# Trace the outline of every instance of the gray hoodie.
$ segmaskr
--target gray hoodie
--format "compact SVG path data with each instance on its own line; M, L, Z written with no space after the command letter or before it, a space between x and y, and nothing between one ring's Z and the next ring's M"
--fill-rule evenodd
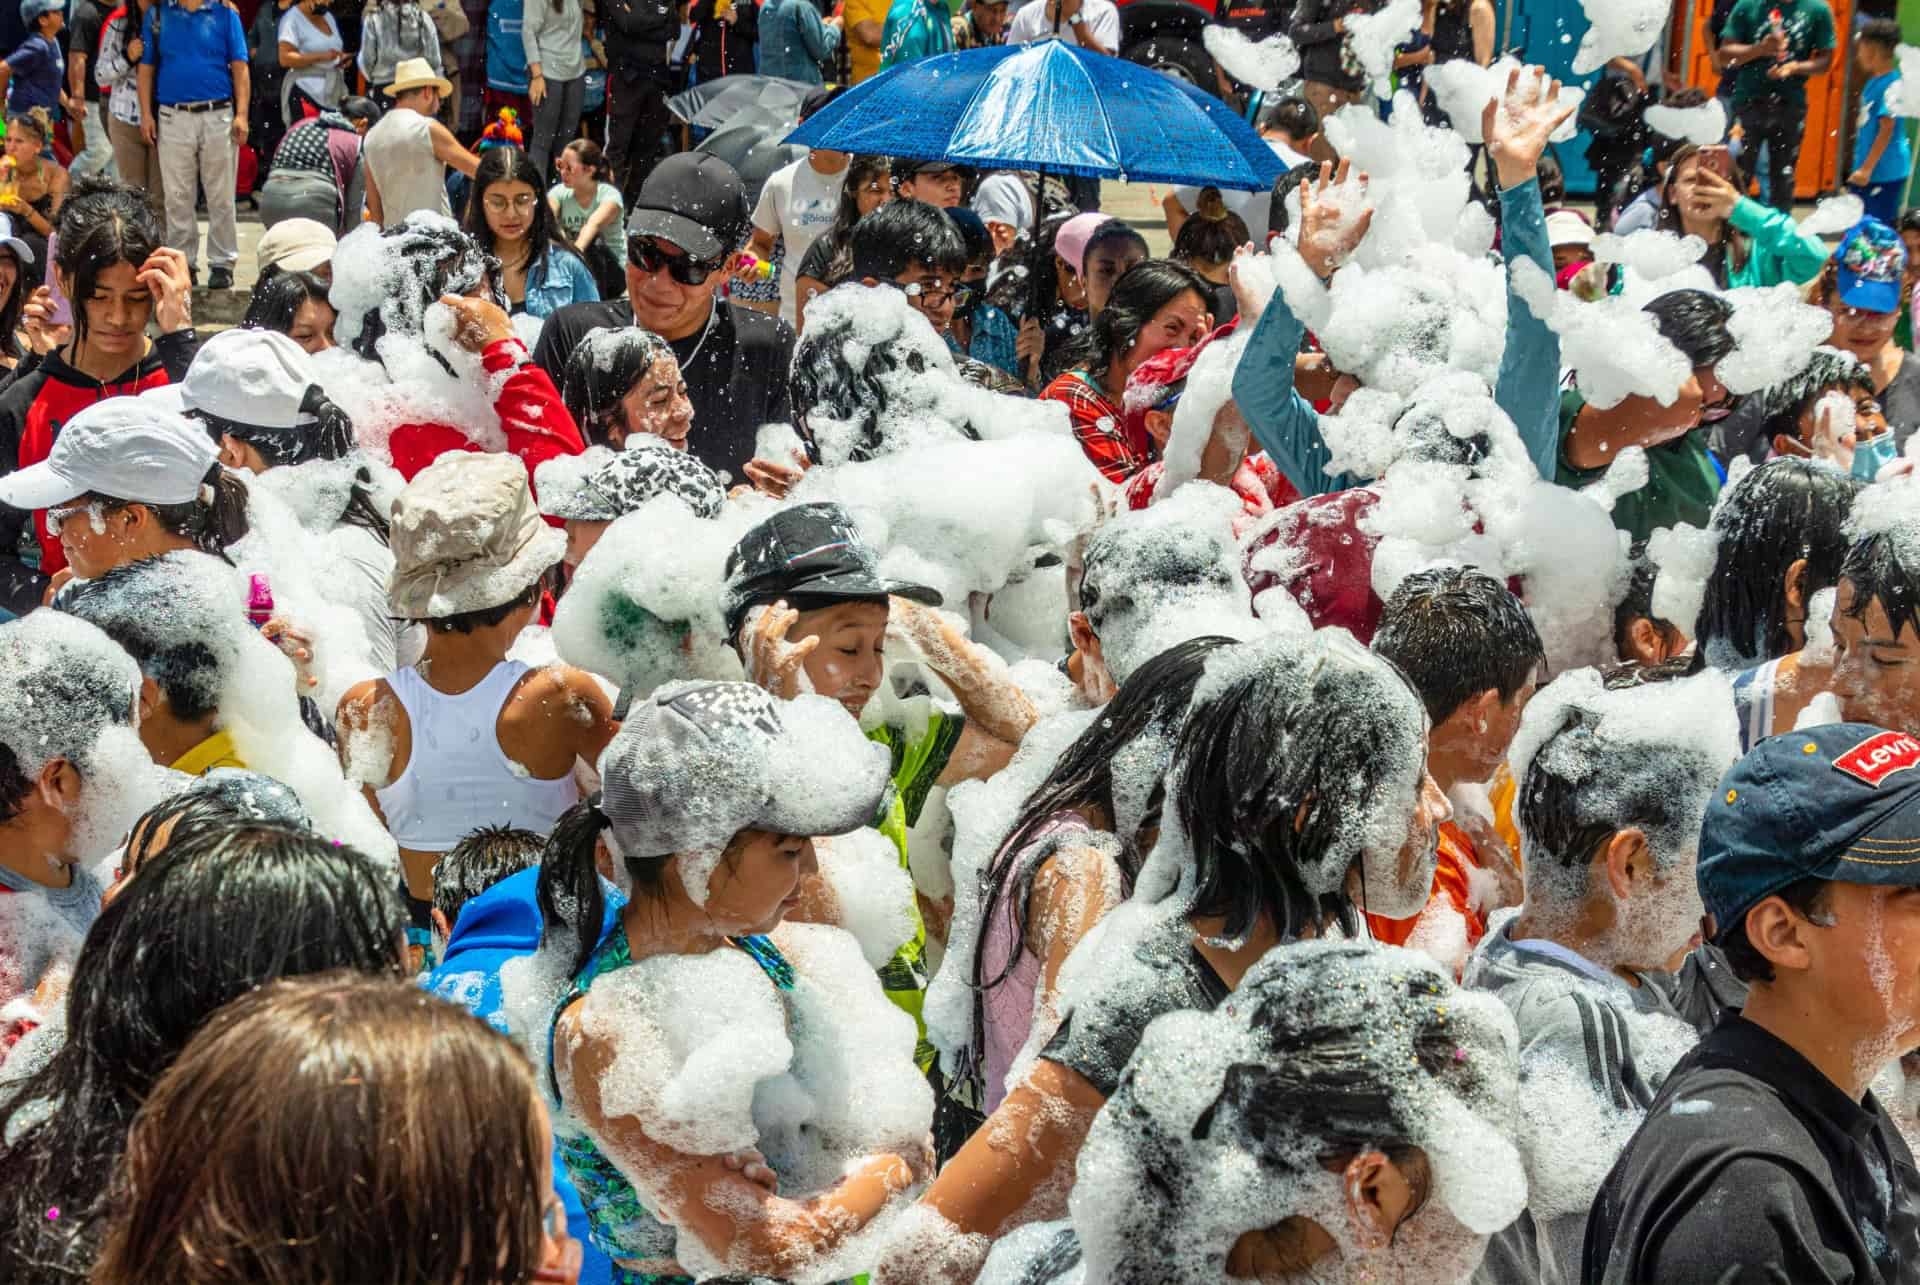
M585 65L581 46L583 19L581 0L561 0L557 12L551 0L526 0L523 10L521 36L528 63L540 65L543 78L551 84L577 79L585 74Z
M1522 1090L1534 1090L1519 1106L1531 1125L1521 1143L1533 1193L1526 1213L1491 1239L1475 1285L1542 1285L1579 1280L1589 1200L1651 1103L1671 1066L1714 1021L1722 1008L1742 1005L1745 989L1712 946L1693 951L1677 973L1637 974L1638 988L1552 941L1516 940L1511 933L1518 910L1497 914L1464 970L1463 985L1495 994L1512 1011L1520 1037ZM1591 1094L1591 1103L1567 1101L1564 1077L1570 1074Z

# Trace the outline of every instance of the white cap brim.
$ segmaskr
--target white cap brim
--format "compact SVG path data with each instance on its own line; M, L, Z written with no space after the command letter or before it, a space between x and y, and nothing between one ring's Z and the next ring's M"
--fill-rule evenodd
M0 244L12 251L23 264L32 265L36 263L36 258L32 250L24 241L17 237L0 238Z
M86 493L87 487L55 470L50 460L44 460L0 479L0 502L17 509L35 511L64 503Z

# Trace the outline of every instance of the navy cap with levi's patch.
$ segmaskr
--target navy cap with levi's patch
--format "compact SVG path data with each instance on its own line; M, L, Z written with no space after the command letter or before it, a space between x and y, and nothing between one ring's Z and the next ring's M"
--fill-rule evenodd
M1804 879L1892 886L1920 886L1920 738L1858 722L1817 726L1763 740L1728 770L1703 819L1697 878L1702 898L1720 939L1759 902Z

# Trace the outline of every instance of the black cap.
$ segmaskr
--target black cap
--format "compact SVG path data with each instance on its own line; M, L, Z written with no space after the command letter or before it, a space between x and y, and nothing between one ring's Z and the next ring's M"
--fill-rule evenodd
M960 172L963 167L951 161L935 160L931 161L896 163L892 170L896 178L950 172Z
M671 156L657 164L644 180L627 221L627 235L656 237L673 244L698 261L713 261L735 249L746 241L751 214L740 176L728 162L710 154L689 151Z
M729 639L736 638L749 609L793 597L854 600L897 596L932 606L941 605L941 595L930 587L886 579L879 575L877 557L860 536L849 513L837 503L810 503L782 509L747 533L731 553L726 564L726 623Z
M811 90L802 101L799 110L799 120L803 123L846 91L848 86L836 84L822 84Z

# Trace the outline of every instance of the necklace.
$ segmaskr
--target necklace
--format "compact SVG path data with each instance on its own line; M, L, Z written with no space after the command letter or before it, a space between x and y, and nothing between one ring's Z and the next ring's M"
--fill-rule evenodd
M680 364L683 373L691 369L713 328L718 314L718 301L714 300L710 307L709 315L698 340L692 350Z

